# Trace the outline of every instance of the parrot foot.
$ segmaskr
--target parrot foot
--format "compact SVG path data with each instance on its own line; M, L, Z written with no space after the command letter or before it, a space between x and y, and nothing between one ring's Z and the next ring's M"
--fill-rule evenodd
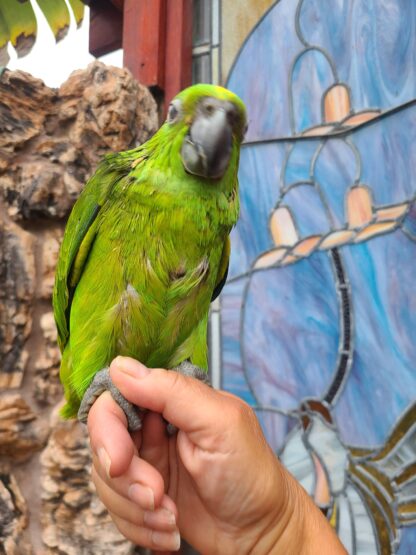
M171 369L178 372L185 376L193 377L206 384L211 386L209 379L208 372L203 370L197 366L193 364L187 360L185 360L176 367Z
M78 412L78 418L82 423L87 423L88 414L93 404L100 395L105 391L109 391L115 401L123 411L126 416L128 424L128 428L130 432L138 430L142 427L142 418L143 412L127 400L114 385L110 377L109 368L106 368L96 373L93 380L85 392Z
M209 379L208 373L197 366L193 364L186 360L176 367L171 369L178 372L185 376L189 376L195 378L208 385L211 385ZM166 431L169 436L173 436L177 431L177 427L170 423L167 423Z

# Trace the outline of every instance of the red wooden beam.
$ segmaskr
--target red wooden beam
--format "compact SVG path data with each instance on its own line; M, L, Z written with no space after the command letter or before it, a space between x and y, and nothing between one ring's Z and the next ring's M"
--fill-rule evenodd
M165 112L170 101L179 91L191 84L192 74L192 0L90 0L90 52L97 57L121 47L124 51L124 66L128 67L136 79L141 83L150 87L155 95L160 100L164 99Z
M192 0L168 0L167 7L166 44L165 67L165 113L172 98L181 90L191 84L192 80Z
M164 86L165 66L166 22L166 0L124 0L123 23L123 48L124 52L123 63L132 73L139 82L150 87L163 90Z
M90 8L89 48L89 52L96 57L101 56L122 47L122 39L123 17L122 12L109 0L94 0L89 2Z

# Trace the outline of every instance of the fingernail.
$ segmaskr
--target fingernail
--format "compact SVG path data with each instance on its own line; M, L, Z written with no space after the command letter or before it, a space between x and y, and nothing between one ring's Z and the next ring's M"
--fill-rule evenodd
M145 511L143 516L145 524L150 528L155 528L167 526L174 528L176 527L176 520L175 516L172 512L164 508L162 508L155 511Z
M128 490L128 495L131 500L139 505L142 509L153 511L155 507L154 493L151 488L137 483L133 483Z
M168 533L162 532L153 531L152 536L152 541L155 547L162 549L176 551L180 549L181 540L179 532Z
M137 378L143 378L149 374L150 370L144 365L138 361L127 358L125 357L119 356L114 359L112 363L113 368L115 368L120 371L132 377Z
M97 455L101 464L105 470L108 478L111 478L110 471L111 464L111 460L108 454L104 448L100 447L97 451Z

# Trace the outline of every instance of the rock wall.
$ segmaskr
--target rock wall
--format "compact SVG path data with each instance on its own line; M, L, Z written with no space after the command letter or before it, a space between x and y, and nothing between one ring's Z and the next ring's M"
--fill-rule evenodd
M93 555L134 553L134 548L119 535L93 491L89 476L90 456L85 430L77 422L62 422L57 415L57 408L61 402L62 392L58 377L60 355L57 346L51 302L55 266L66 219L87 178L91 175L103 154L133 147L145 141L157 129L157 107L150 93L133 79L127 70L109 67L95 61L85 70L74 72L59 89L50 89L41 81L21 71L5 71L0 78L0 552L7 555L48 554Z

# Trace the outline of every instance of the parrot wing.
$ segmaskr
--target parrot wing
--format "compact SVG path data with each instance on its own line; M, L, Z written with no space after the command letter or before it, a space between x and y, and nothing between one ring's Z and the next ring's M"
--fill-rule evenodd
M116 155L108 155L98 168L96 172L88 181L73 208L66 227L57 265L53 295L53 301L54 315L58 331L58 342L62 353L68 340L69 334L69 314L73 292L82 274L82 271L94 241L97 229L97 216L107 201L113 187L117 181L127 175L130 169L130 165L124 164L125 160L121 159Z
M229 260L231 247L230 240L229 236L227 236L222 253L216 284L211 298L212 303L220 294L225 284L227 278L229 265Z

